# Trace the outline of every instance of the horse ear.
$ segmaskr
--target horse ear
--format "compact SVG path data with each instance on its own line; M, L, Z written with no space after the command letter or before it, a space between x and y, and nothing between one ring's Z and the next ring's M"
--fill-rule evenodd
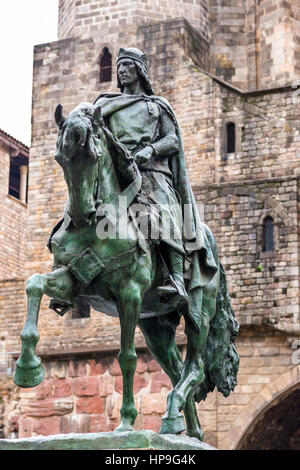
M97 125L99 125L101 123L102 119L102 115L100 106L96 106L92 115L92 122Z
M61 129L64 123L66 118L63 116L62 111L63 108L61 104L58 104L55 111L54 118L55 116L55 121L60 130Z

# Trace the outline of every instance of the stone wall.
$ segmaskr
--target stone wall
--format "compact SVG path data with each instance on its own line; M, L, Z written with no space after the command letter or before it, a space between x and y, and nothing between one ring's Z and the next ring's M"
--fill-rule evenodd
M60 0L59 13L59 40L69 37L94 38L102 38L107 37L109 44L114 43L119 45L134 44L136 26L154 25L159 21L168 21L177 17L185 18L197 31L203 40L209 42L209 60L207 69L221 78L245 90L250 90L294 83L300 78L300 60L298 51L299 41L300 7L297 0L290 0L283 2L279 0L228 0L220 2L219 0L137 0L125 2L110 0L104 3L96 0Z
M216 237L219 247L219 254L230 281L230 290L233 304L241 325L273 325L279 329L293 332L299 325L299 290L297 216L298 209L296 200L298 184L297 180L280 180L260 180L252 184L228 184L202 187L200 191L195 193L204 206L204 218ZM274 234L275 250L270 252L263 252L262 230L263 220L266 216L272 216L274 223Z
M63 39L67 37L74 36L82 38L109 35L110 40L124 40L130 29L135 31L136 27L143 24L152 24L157 22L157 20L163 21L178 17L186 18L198 31L205 39L209 38L208 4L208 0L109 0L102 2L95 0L60 0L59 5L59 20L58 35L59 39Z
M11 437L18 436L15 417L18 412L19 407L18 390L14 385L12 379L12 375L15 364L14 356L20 349L20 341L19 336L23 326L25 310L24 285L24 280L16 278L8 280L0 280L0 438L10 435Z
M102 432L114 429L120 422L119 412L122 400L122 382L119 365L113 352L107 353L101 352L88 357L78 354L76 358L62 355L59 359L50 353L47 357L43 357L46 374L44 382L34 389L13 389L10 381L2 382L2 398L6 411L3 427L5 436L10 437L17 435L21 437L76 432ZM227 399L217 392L210 393L206 401L197 405L198 414L205 434L205 442L222 449L232 449L238 445L246 426L280 394L294 388L300 377L300 368L292 364L292 339L267 327L260 329L243 328L239 336L237 346L241 361L237 388ZM135 403L139 413L134 429L145 429L159 430L166 405L166 399L171 387L170 381L158 365L142 348L138 353L138 364L134 383Z
M246 24L246 4L245 0L229 0L220 2L219 0L210 0L209 14L211 31L210 54L210 70L218 76L229 82L233 83L236 86L247 89L247 73L248 67L247 60L246 47L247 41L245 32Z
M97 13L100 2L78 2L60 22L60 41L35 47L34 61L32 146L30 152L28 213L29 236L26 245L26 278L35 272L45 273L51 271L52 259L46 245L50 230L62 216L67 197L66 185L60 168L54 159L57 130L53 117L56 105L61 102L67 115L78 102L93 101L100 92L117 91L115 59L120 43L137 45L149 54L149 69L155 92L169 100L175 112L182 132L188 172L201 214L212 230L218 243L220 258L225 267L234 308L242 329L237 340L241 363L236 391L227 400L215 391L198 407L207 442L221 448L235 448L251 423L281 392L298 385L300 378L292 360L294 339L299 332L299 196L299 108L293 100L294 88L286 87L269 92L242 92L220 79L225 76L239 86L246 77L241 49L249 43L243 39L242 6L231 3L218 12L224 21L220 30L214 22L214 36L210 45L198 30L181 17L167 21L142 23L134 31L126 22L133 13L126 11L122 28L111 22L109 35L100 30L97 22L104 19ZM2 388L3 426L5 436L12 437L18 432L20 437L39 434L109 430L117 424L121 398L121 376L115 356L119 346L119 321L92 310L90 318L74 319L70 313L61 318L48 308L49 298L42 301L39 326L41 336L38 348L46 367L46 379L37 389L21 390L8 384ZM135 427L158 430L170 385L169 381L146 351L141 333L137 329L136 340L139 356L135 387L137 406L140 414ZM18 285L19 299L11 313L17 320L12 325L4 315L0 331L9 331L2 343L5 351L18 349L24 310L21 279ZM222 34L236 53L232 53L228 70L218 69L217 48L215 67L221 78L216 78L209 73L209 50ZM108 47L113 56L113 82L100 85L98 59L104 47ZM268 254L262 251L262 223L266 215L273 216L275 231L275 251ZM230 121L236 125L236 152L226 152L226 125ZM247 33L252 40L247 59L255 60L254 49L257 45L249 23ZM185 339L182 322L177 337L178 343L184 347ZM13 292L14 284L5 284L3 292ZM92 5L96 10L93 22L88 22ZM61 10L69 6L66 0L60 4ZM79 11L85 16L74 19ZM235 11L234 22L228 21ZM249 0L246 8L254 8ZM261 8L268 8L263 0Z
M257 7L257 25L259 33L258 38L258 66L259 70L258 79L258 87L267 88L271 86L276 86L294 82L299 76L299 58L297 52L299 44L299 38L298 34L299 26L299 13L300 9L299 2L295 0L282 1L278 0L262 0Z
M14 278L19 276L23 276L23 272L25 261L25 240L26 218L26 205L17 199L8 194L9 186L10 156L10 152L8 148L0 144L0 197L1 201L0 212L0 280Z

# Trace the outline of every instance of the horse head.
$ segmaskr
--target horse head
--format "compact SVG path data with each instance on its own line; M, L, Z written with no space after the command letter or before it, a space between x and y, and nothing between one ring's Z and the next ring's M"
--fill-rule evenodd
M57 105L55 113L55 120L59 129L56 147L55 158L62 168L69 192L69 196L68 213L72 220L73 224L77 227L88 225L92 225L95 220L96 213L98 185L99 165L99 159L102 153L102 147L103 131L101 134L101 111L99 107L95 109L91 103L81 103L65 118L62 113L62 105Z

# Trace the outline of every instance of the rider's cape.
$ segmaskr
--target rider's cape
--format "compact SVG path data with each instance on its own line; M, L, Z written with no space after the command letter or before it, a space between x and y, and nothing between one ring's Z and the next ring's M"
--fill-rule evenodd
M188 292L190 297L193 297L193 292L207 285L215 274L218 268L212 252L211 246L206 234L205 225L201 222L186 170L184 150L179 126L173 111L170 105L164 98L156 96L140 95L131 95L110 93L108 94L102 94L96 99L94 104L100 106L102 115L105 120L115 112L128 106L140 100L148 100L153 101L159 105L162 110L166 112L173 122L175 127L179 143L179 149L169 160L169 166L173 176L173 185L180 197L184 223L183 238L183 242L186 254L185 271L184 275L188 282ZM187 320L191 327L199 333L201 320L201 313L197 307L201 309L201 305L197 306L197 302L191 301L189 308L189 314Z

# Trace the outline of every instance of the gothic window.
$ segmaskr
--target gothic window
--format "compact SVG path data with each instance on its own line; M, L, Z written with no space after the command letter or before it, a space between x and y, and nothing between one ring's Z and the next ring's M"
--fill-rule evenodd
M265 252L270 251L274 251L274 222L272 217L270 216L266 216L263 222L263 251Z
M227 153L233 153L235 152L236 144L236 133L235 124L234 122L230 122L226 124L227 142Z
M20 167L15 158L11 157L10 158L10 162L9 183L9 194L13 196L18 199L20 199Z
M28 158L19 155L17 156L10 156L9 182L8 194L22 201L22 202L26 203L27 199L27 189L28 183L27 185L28 173Z
M99 61L100 65L100 74L99 81L100 83L109 82L112 80L112 56L109 51L108 47L104 47Z
M72 311L72 319L89 318L90 316L90 306L86 300L80 297L78 297L78 298L75 305L73 310Z

